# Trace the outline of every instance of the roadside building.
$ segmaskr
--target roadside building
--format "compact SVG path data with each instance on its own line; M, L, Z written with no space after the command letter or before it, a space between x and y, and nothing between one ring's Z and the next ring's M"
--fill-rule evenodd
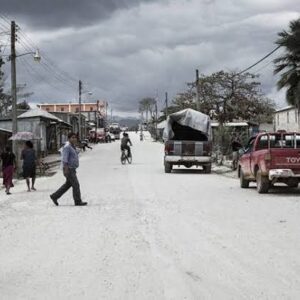
M99 100L95 102L83 103L81 105L81 114L85 117L87 122L97 122L97 127L105 127L107 122L107 111L108 103L103 100ZM68 113L79 114L79 103L68 103L46 103L36 105L42 109L50 113Z
M11 146L11 141L8 139L11 137L12 133L11 131L6 129L0 128L0 153L2 153L7 145Z
M279 130L294 131L299 131L300 128L299 123L299 116L298 109L293 106L289 106L284 108L276 110L276 111L274 115L274 123L275 131Z
M51 114L38 108L29 110L22 114L18 116L17 120L18 124L18 131L20 132L24 131L28 132L32 132L36 138L34 142L36 151L37 149L38 156L44 156L50 153L56 153L61 146L67 139L67 134L71 129L71 125ZM0 119L0 128L7 130L12 130L12 118Z

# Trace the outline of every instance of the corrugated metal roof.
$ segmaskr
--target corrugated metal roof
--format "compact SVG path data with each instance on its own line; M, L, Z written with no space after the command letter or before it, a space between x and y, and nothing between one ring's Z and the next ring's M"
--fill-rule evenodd
M239 127L248 126L250 125L246 122L231 122L227 123L224 123L224 126L229 127L236 127L234 126ZM219 124L218 122L212 122L211 125L212 127L216 127L220 125Z
M12 133L12 131L6 129L0 128L0 131L8 133Z
M296 109L296 107L294 106L290 106L292 105L279 109L277 109L276 112L280 112L289 110Z
M47 112L47 111L37 108L33 108L35 109L31 109L22 114L18 116L18 119L29 118L38 117L42 117L47 119L54 120L58 122L65 122L52 114Z

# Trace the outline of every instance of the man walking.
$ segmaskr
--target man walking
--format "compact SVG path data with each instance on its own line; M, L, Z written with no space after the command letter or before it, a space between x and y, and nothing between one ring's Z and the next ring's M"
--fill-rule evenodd
M71 186L73 190L73 198L76 206L82 206L87 205L87 202L82 202L81 198L80 187L77 177L76 172L77 167L78 169L79 163L78 154L75 147L77 139L76 133L68 133L68 141L63 148L62 153L62 157L63 173L66 178L66 182L54 193L49 196L57 207L58 205L58 200Z

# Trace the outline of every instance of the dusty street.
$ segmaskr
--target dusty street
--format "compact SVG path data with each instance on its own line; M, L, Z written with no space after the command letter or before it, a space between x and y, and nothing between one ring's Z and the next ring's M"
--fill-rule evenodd
M252 184L251 189L241 190L238 180L215 174L206 175L197 170L182 169L166 175L163 168L163 146L148 139L142 142L131 132L133 143L133 165L120 165L119 142L98 145L82 155L78 172L84 201L88 201L88 207L74 207L71 192L61 198L59 207L54 206L48 195L65 181L60 171L53 177L37 179L37 192L26 193L24 181L19 181L8 198L2 188L0 199L0 299L7 299L300 299L300 190L277 189L266 195L259 195Z

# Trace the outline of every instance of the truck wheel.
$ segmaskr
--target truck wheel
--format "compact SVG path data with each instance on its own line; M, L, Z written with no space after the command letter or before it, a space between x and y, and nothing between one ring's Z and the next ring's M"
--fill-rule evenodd
M166 161L164 165L165 167L165 173L171 173L172 169L172 164L171 164L167 162Z
M299 183L298 179L290 179L287 183L288 187L293 188L297 188L298 187L298 183Z
M249 181L246 179L245 178L242 170L240 170L240 187L243 188L249 188Z
M270 182L267 176L264 176L262 175L260 170L259 170L256 175L257 189L258 193L262 194L263 193L267 193L270 187Z
M209 174L211 173L211 164L207 165L204 165L203 167L204 173Z

